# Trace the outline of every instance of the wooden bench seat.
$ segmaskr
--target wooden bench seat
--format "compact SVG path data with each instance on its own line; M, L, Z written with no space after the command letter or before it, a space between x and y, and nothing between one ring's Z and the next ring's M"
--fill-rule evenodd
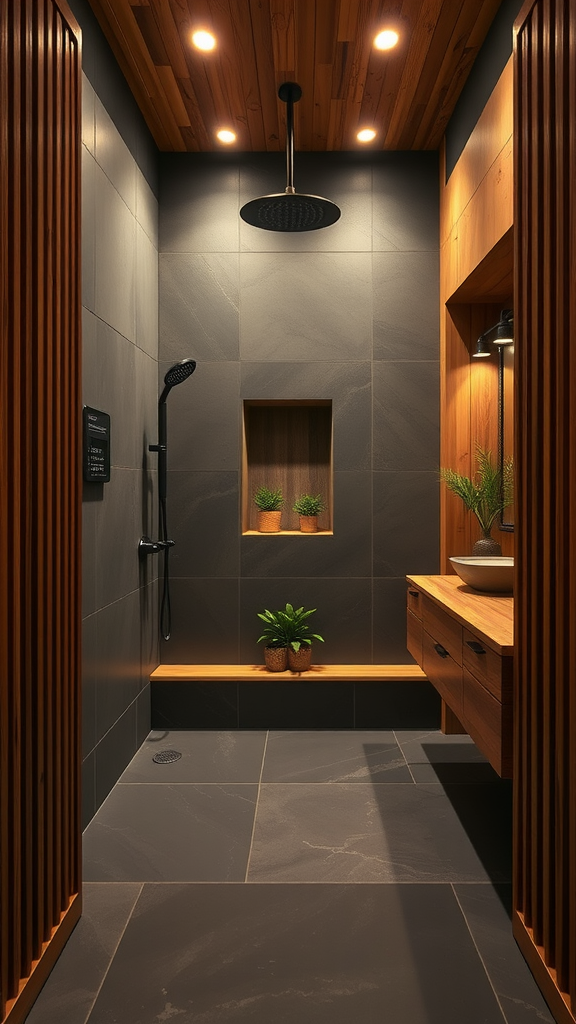
M306 680L312 682L352 682L421 681L427 678L422 669L416 665L361 665L357 664L337 665L313 665L307 672L297 673L288 670L283 672L269 672L264 665L201 665L195 664L173 665L161 664L150 674L151 682L179 682L194 681L207 683L228 681L237 682L267 682L295 680Z

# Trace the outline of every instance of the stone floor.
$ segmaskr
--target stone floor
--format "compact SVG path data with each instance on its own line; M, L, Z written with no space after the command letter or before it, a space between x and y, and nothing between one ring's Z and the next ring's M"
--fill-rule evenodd
M553 1020L512 938L510 922L511 784L498 778L468 738L414 731L220 732L152 732L84 833L84 914L27 1020L29 1024L242 1024L534 1024ZM153 754L170 748L183 753L173 764L155 764Z

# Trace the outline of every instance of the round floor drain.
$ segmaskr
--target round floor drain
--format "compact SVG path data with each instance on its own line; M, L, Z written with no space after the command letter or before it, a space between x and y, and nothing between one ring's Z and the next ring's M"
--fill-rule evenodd
M174 762L181 758L182 754L180 752L173 750L164 750L154 755L152 760L156 763L162 764L166 764Z

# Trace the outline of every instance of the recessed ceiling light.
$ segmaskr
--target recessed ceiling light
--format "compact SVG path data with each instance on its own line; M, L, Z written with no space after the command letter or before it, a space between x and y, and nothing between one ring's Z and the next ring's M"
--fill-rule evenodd
M210 32L203 30L198 30L193 33L192 37L192 41L195 47L203 51L210 51L216 47L216 39Z
M374 45L377 49L384 50L391 49L399 42L399 34L393 30L384 30L377 35L374 40Z
M226 144L230 144L236 141L236 134L230 130L226 129L221 129L216 133L218 138L221 142Z
M366 128L359 131L356 136L358 141L365 143L372 141L376 136L376 131L372 129Z

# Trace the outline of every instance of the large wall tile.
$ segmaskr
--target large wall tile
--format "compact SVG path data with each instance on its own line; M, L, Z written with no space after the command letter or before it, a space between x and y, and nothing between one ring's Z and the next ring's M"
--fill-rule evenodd
M239 258L237 254L223 253L192 254L162 253L160 259L160 357L168 361L185 357L191 349L198 360L237 360L239 351Z
M168 466L170 470L238 471L240 450L239 365L235 362L199 362L195 372L188 380L173 388L168 397ZM162 380L171 363L163 362L160 366L160 379ZM194 348L191 342L190 355L194 357Z
M255 228L240 219L240 247L242 251L263 252L317 252L372 251L372 169L365 159L354 154L340 154L338 163L328 162L324 154L298 153L295 159L295 183L298 194L320 196L337 205L341 211L340 219L336 223L325 228L309 231L288 233ZM285 156L281 154L250 154L242 164L240 170L240 207L255 198L284 191L286 180Z
M160 656L161 662L167 664L217 664L238 663L238 621L239 607L237 578L204 579L176 578L171 581L172 633L170 641L161 641Z
M242 541L242 577L304 577L308 576L347 577L369 577L371 573L372 482L370 472L336 472L334 476L334 511L333 536L243 536Z
M237 576L239 572L239 505L238 474L234 472L171 472L168 476L168 519L170 536L177 542L170 555L170 564L172 576L199 577Z
M161 252L237 252L239 245L239 172L237 163L224 157L220 159L208 156L161 154L161 172L159 246Z
M438 154L419 152L380 153L374 160L373 175L373 251L437 251L439 247Z
M241 399L295 400L318 399L331 399L333 420L333 451L334 469L339 471L371 469L372 402L371 362L295 362L254 363L245 361L241 365Z
M81 814L82 830L86 827L94 815L97 809L95 790L95 751L93 750L82 762L81 797Z
M439 571L439 480L437 472L376 472L373 479L374 491L374 575L380 577L399 577L407 573L434 574Z
M96 160L134 216L136 210L136 193L135 164L129 150L100 99L96 96L95 103L95 152Z
M437 360L439 356L439 304L438 291L439 257L437 252L413 252L373 253L374 322L374 358L396 360Z
M94 155L95 147L95 110L96 96L93 88L85 73L83 71L82 76L82 115L81 113L82 127L81 131L82 137L82 142L90 154Z
M96 669L97 683L96 706L96 727L98 743L141 692L142 666L142 644L139 593L135 592L97 612L97 636Z
M110 482L103 485L104 498L97 508L96 543L98 554L96 577L97 607L102 608L139 588L139 571L137 545L142 532L141 521L141 471L113 468Z
M242 359L257 361L359 360L370 358L372 343L372 312L371 257L368 253L242 253L240 259L240 350Z
M374 404L373 439L373 466L375 470L437 470L439 465L439 364L435 362L375 362L373 371Z
M136 219L145 232L156 249L158 248L158 225L159 217L158 200L140 168L136 166Z
M95 197L97 214L95 228L95 301L94 312L105 322L131 341L135 341L135 237L136 223L132 214L101 168L96 166Z
M110 452L112 467L137 468L137 440L135 434L136 417L135 368L135 346L119 333L102 320L98 320L97 329L98 363L97 367L98 391L98 408L110 415Z
M373 579L373 660L375 664L414 664L414 660L406 648L406 599L407 583L404 577L383 579L377 578Z
M99 808L138 749L136 724L137 716L137 705L135 700L115 722L95 749L95 785L96 809Z
M82 226L81 241L82 263L82 305L89 310L95 311L95 277L96 255L96 221L97 217L96 200L96 178L98 171L97 165L92 155L86 147L82 145L81 152L81 216Z
M156 359L158 354L158 251L142 227L137 223L135 227L136 237L135 317L135 339L137 346Z
M82 683L82 756L86 757L94 747L97 741L96 712L98 639L97 634L97 615L91 615L83 619L82 626L82 652L83 660Z
M324 643L316 642L313 648L313 661L327 664L350 663L369 663L371 643L371 581L367 579L325 579L314 577L283 578L269 577L257 579L242 579L240 585L240 663L264 662L262 644L257 644L261 624L256 614L266 608L273 609L283 608L288 601L296 607L317 608L316 613L308 619L312 631L324 637Z

